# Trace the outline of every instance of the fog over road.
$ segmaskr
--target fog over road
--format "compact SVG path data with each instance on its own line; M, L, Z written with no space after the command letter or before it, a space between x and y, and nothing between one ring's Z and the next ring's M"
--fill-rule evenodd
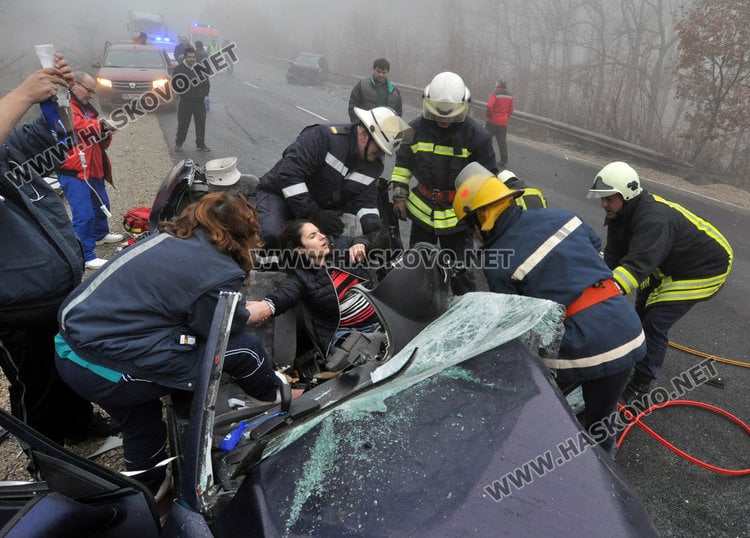
M237 155L241 172L263 175L280 157L283 150L305 126L316 122L347 122L347 101L351 86L328 84L322 87L287 85L284 62L258 62L244 56L232 75L220 74L212 78L211 109L208 113L206 143L214 149L209 155L195 151L192 127L182 154L171 153L174 160L192 158L199 162L224 156ZM674 455L639 430L631 432L616 461L642 497L662 536L747 536L750 531L745 505L750 495L750 480L746 477L733 478L704 470ZM734 268L726 286L715 299L696 306L670 333L671 340L706 353L748 362L746 332L750 294L748 251L748 211L650 181L645 173L645 187L683 205L717 225L735 249ZM585 194L602 162L602 156L564 158L565 150L551 153L538 144L511 139L509 167L530 184L541 187L551 205L575 211L604 237L603 213L597 200L585 199ZM657 411L646 423L687 452L720 467L739 469L750 467L750 437L739 428L717 415L687 407L671 407ZM750 422L750 370L739 367L716 363L719 374L725 381L724 389L703 384L685 397L714 404ZM696 365L700 359L670 348L659 385L670 388L669 380ZM171 148L175 146L176 114L160 115L160 123ZM420 112L414 106L405 106L404 117L408 122ZM606 160L628 160L612 153ZM509 133L513 135L512 119Z

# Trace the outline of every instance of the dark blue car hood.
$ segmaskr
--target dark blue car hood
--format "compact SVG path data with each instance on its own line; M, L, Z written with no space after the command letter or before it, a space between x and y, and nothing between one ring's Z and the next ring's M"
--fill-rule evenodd
M537 326L547 326L547 331L529 330L499 347L485 340L471 343L476 328L463 324L453 308L432 327L443 341L421 334L415 341L424 355L452 353L447 327L453 323L455 339L469 339L456 345L456 352L472 345L479 354L464 362L456 355L447 368L440 368L427 357L410 371L329 411L323 418L282 437L265 458L249 473L221 520L256 535L379 536L424 536L499 535L517 536L568 535L649 536L655 532L637 496L601 449L587 445L578 425L539 359L528 351L530 345L554 345L553 312L539 316ZM488 301L468 299L462 304L470 310L481 305L489 319L478 323L492 324ZM232 531L218 522L213 532L230 535Z

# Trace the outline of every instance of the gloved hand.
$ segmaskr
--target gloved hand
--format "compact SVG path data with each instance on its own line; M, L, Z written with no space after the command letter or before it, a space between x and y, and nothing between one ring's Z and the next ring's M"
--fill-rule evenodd
M342 212L333 210L321 210L311 219L325 235L330 235L337 236L342 234L344 230L344 224L341 218Z
M407 220L406 198L408 194L408 189L399 185L394 185L392 198L393 212L395 217L400 220Z

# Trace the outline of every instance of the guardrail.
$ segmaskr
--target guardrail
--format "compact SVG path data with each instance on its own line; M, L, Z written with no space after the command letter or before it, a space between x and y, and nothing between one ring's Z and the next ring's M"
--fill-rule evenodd
M535 127L540 127L553 132L559 133L580 143L584 143L601 149L603 148L647 162L659 168L679 169L686 170L694 168L692 164L679 160L662 153L640 146L597 133L522 111L515 109L511 119L513 123L519 122ZM410 96L418 95L420 99L424 88L416 87L395 82L399 89L410 91ZM475 112L479 111L483 120L487 102L472 99L471 107ZM352 81L363 78L350 75L340 75ZM421 103L414 104L421 107Z

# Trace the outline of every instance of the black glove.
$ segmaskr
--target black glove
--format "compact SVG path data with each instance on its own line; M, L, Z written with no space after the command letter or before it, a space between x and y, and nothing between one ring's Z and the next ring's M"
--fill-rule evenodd
M341 218L340 219L342 212L333 210L322 210L317 213L317 215L311 219L325 235L337 236L342 234L344 230L344 224Z

